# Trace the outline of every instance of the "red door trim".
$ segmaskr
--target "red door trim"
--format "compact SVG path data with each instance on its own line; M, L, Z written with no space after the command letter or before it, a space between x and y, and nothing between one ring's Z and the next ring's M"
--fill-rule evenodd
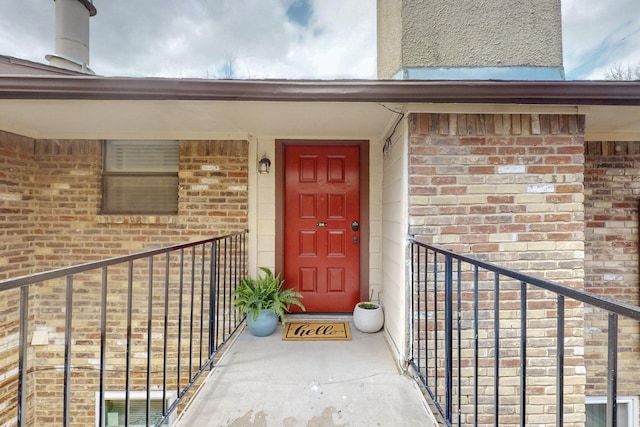
M294 140L276 139L275 144L276 153L275 166L276 200L276 232L275 263L276 272L283 271L284 264L283 260L284 254L284 155L285 145L351 145L360 147L360 222L360 282L360 300L365 301L369 300L369 235L370 231L369 222L369 140Z

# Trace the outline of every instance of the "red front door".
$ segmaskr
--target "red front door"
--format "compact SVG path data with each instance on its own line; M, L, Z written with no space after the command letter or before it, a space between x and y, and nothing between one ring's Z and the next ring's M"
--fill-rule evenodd
M359 299L360 281L360 197L359 146L319 145L286 145L285 150L285 172L284 269L283 276L286 285L302 293L304 307L311 312L350 312Z

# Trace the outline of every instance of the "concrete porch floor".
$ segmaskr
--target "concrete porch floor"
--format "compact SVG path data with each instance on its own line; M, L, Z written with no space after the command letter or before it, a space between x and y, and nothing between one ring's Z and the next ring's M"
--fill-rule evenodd
M419 388L410 377L401 373L391 353L382 331L373 335L358 332L350 321L352 341L282 341L282 324L271 336L263 338L253 337L246 328L231 345L178 421L178 427L246 426L263 427L280 426L289 427L384 426L437 426L436 422Z

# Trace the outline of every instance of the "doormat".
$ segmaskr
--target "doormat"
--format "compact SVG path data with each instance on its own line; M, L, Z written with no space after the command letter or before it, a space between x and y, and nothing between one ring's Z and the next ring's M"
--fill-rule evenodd
M341 340L351 340L350 330L348 321L287 321L283 331L282 340L299 341Z

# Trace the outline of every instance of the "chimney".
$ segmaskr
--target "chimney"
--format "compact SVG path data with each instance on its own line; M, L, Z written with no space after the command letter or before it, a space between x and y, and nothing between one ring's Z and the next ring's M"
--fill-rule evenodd
M562 56L561 0L538 0L532 1L512 0L378 0L377 20L378 28L378 79L457 80L564 80Z
M56 16L56 31L55 54L45 55L50 65L61 68L91 74L95 74L89 67L89 21L90 17L96 15L97 11L93 4L93 0L54 0L56 4L55 6Z

